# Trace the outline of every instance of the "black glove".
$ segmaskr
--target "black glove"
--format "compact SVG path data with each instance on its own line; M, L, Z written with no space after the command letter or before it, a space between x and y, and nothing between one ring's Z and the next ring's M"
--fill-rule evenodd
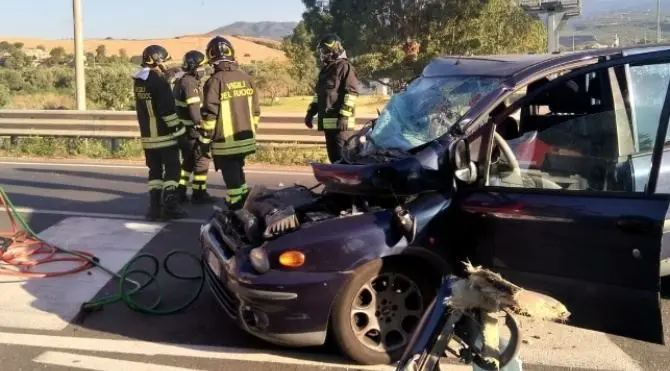
M189 139L194 140L196 140L200 138L200 134L198 130L194 127L193 126L189 126L186 130L186 135Z
M209 153L211 145L211 142L205 142L198 140L197 143L201 155Z
M306 127L310 129L314 128L313 127L313 116L312 116L308 114L305 118L305 120L304 122Z

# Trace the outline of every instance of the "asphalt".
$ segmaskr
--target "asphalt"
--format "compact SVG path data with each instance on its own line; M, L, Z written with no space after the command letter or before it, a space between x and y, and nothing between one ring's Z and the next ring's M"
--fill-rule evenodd
M108 369L86 364L110 364L121 360L131 362L122 368L139 367L140 363L175 367L194 370L283 370L343 369L359 369L340 356L333 345L310 349L294 350L271 345L244 333L228 320L208 291L204 290L198 300L184 312L167 316L149 316L132 311L121 303L109 305L99 312L79 315L60 331L0 327L0 368L7 370L20 370L45 369L49 370L72 369ZM65 164L54 165L0 162L0 183L10 196L13 203L23 212L31 226L38 233L69 217L110 215L114 218L141 219L146 206L146 170L141 167L107 167ZM196 222L212 214L211 206L188 206L191 222L169 223L140 252L153 254L160 258L173 249L182 249L198 253L197 237L200 225ZM643 370L664 370L670 362L670 348L611 336L606 337L626 358L636 361ZM172 355L150 350L147 343L138 344L136 352L124 351L112 342L101 342L100 348L86 349L70 346L73 338L86 339L117 340L132 350L131 342L140 341L152 344L179 344L181 348L206 346L224 355L219 357L207 353ZM311 175L295 171L276 171L266 168L248 168L247 181L252 184L262 184L273 187L294 183L310 185L315 183ZM194 282L176 280L160 273L158 279L163 292L163 307L178 305L193 292L196 286ZM665 326L666 344L670 344L670 291L661 302ZM225 189L220 174L211 172L209 185L211 194L222 198ZM574 363L558 359L553 367L524 364L525 370L561 369ZM155 300L156 290L149 287L139 300L146 303ZM96 297L117 291L117 281L111 280ZM185 271L197 269L189 260L179 266ZM526 345L534 351L539 340L529 337ZM27 340L13 340L12 334L24 334ZM77 359L68 365L57 363L68 361L68 355ZM59 336L53 340L43 340L40 335ZM522 331L533 329L525 326ZM549 334L545 340L551 342Z

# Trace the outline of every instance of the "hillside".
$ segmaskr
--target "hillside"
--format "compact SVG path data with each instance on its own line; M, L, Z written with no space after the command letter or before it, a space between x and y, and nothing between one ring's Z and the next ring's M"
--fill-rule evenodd
M141 55L143 49L150 44L159 44L167 48L175 60L180 60L187 51L194 49L203 51L211 36L184 36L171 39L147 39L143 40L119 39L87 39L84 43L85 52L94 52L99 45L105 45L108 55L118 54L120 49L125 49L128 56ZM242 63L248 63L254 60L262 60L273 59L286 60L284 53L279 50L264 46L254 42L230 36L226 36L234 45L238 59ZM48 50L61 46L69 53L74 53L74 40L53 40L6 37L0 36L0 41L19 42L23 43L25 48L35 48L39 45L43 45Z
M276 40L280 40L285 36L290 35L297 24L297 22L236 22L216 29L208 33L211 35L216 34L237 35Z
M583 39L587 44L596 41L602 44L611 44L617 34L622 45L629 45L644 42L645 38L649 42L656 42L656 0L638 0L632 1L610 0L588 0L583 2L583 16L570 20L562 32L561 44L567 47L571 46L572 33L576 34L575 43L578 47ZM661 0L661 23L662 37L666 40L670 39L670 0Z

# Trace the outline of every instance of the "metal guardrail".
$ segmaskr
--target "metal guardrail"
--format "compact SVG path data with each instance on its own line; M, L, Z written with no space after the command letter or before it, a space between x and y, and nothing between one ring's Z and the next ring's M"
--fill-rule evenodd
M0 110L0 136L18 137L35 136L100 138L111 139L126 139L139 138L139 130L135 111L87 111L65 110ZM313 130L306 128L303 122L305 113L270 114L262 115L256 139L261 142L316 144L325 143L324 134L316 130L316 117ZM358 115L357 120L357 129L370 120L376 118L376 115Z

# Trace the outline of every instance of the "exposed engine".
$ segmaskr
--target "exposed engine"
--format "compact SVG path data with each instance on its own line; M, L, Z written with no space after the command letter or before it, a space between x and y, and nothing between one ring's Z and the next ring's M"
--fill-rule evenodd
M279 189L271 189L261 186L255 186L251 191L245 203L244 208L235 212L238 226L243 229L248 241L252 245L258 245L265 240L275 238L283 234L294 231L305 225L329 219L347 216L384 209L394 203L390 200L371 202L370 197L365 198L347 195L327 193L320 193L301 185L297 185Z

